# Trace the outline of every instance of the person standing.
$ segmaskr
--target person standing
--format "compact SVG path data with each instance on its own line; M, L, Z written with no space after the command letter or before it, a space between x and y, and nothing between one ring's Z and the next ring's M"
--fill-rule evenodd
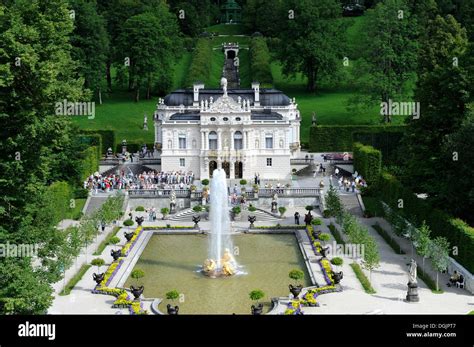
M299 212L295 212L294 216L295 220L295 224L298 225L300 224L299 218L300 220L300 216Z

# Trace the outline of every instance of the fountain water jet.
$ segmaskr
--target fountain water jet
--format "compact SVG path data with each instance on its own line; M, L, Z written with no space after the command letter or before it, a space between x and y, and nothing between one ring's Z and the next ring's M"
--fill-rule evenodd
M211 186L210 203L211 207L210 214L211 228L210 235L209 257L204 263L203 268L203 272L207 275L211 277L229 276L235 274L237 265L231 253L233 248L232 244L229 211L229 204L228 191L226 179L226 172L222 169L216 169L213 173L213 178L211 182Z

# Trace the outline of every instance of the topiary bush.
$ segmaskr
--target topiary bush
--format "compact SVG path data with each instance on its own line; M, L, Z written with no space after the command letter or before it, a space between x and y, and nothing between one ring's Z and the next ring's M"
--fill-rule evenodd
M209 179L204 179L201 181L202 185L206 186L209 185L210 182Z
M322 241L329 241L330 239L330 235L326 233L321 233L318 238Z
M144 206L138 206L135 208L135 211L140 212L146 211L145 210Z
M125 226L132 226L134 225L134 221L132 219L128 219L124 221L123 224Z
M331 259L331 263L336 266L341 266L343 263L343 259L339 257L334 257L336 258Z
M321 219L317 218L314 218L311 222L312 225L318 226L322 225L322 223Z

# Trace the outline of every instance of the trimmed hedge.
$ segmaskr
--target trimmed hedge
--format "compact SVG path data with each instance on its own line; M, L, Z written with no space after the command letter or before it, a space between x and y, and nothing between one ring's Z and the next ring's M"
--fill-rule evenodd
M210 76L212 69L212 62L213 54L211 41L207 38L200 38L197 42L195 48L186 81L186 86L191 87L195 82L199 81L203 82L208 80Z
M394 126L374 125L319 125L310 127L310 139L309 146L311 152L346 152L352 151L353 143L358 141L379 148L378 145L384 143L385 152L382 148L382 153L389 152L393 152L398 146L399 141L404 133L405 126L401 125Z
M370 184L376 183L381 173L382 165L382 152L370 146L359 143L354 143L353 147L353 151L354 169L358 171L364 177L366 181Z
M99 151L99 155L105 154L109 147L113 149L116 147L116 143L115 132L111 130L81 130L81 131L78 137L80 142L89 146L97 146ZM101 138L97 141L97 137Z
M80 170L80 176L82 180L85 180L92 174L99 169L99 159L97 155L97 148L94 146L88 148L82 152L82 158L81 162L82 164Z
M450 252L450 256L454 258L473 274L474 272L474 233L474 228L470 226L463 221L448 214L438 209L434 209L428 202L419 198L407 188L406 188L392 175L383 171L380 177L377 184L370 189L372 193L398 212L416 226L420 226L424 220L432 231L432 237L442 236L446 238L452 247L457 247L457 252ZM398 208L399 199L403 200L403 208Z
M354 263L350 264L350 265L354 272L364 289L366 293L371 294L375 294L376 292L372 286L369 280L363 272L359 265L360 264Z
M253 80L259 82L263 85L273 85L273 76L272 76L270 60L271 60L269 48L268 47L266 41L263 37L253 37L250 43L250 53L251 71Z

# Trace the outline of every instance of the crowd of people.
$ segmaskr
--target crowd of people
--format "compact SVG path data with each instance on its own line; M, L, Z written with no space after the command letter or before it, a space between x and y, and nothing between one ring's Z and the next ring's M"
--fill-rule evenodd
M145 172L138 174L128 173L121 169L120 173L114 174L102 175L97 172L84 181L84 188L92 191L96 194L100 192L109 192L114 190L143 189L168 189L181 190L190 189L194 179L194 173L190 171L187 172L183 171L163 172L154 170Z

